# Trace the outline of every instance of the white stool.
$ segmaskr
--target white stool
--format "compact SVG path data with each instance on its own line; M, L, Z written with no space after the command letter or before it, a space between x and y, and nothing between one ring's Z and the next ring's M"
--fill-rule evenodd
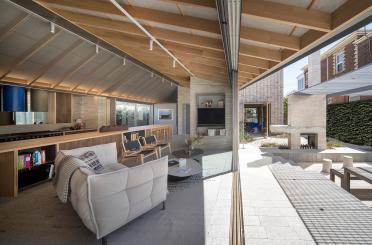
M332 161L333 160L329 159L324 158L322 164L323 164L322 168L322 172L326 173L330 173L330 172L332 165Z
M353 158L350 156L343 156L343 165L344 169L346 167L353 167Z

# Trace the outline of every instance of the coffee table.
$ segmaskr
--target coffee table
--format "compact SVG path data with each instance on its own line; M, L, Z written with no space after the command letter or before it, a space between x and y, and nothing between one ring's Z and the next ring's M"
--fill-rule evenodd
M170 165L168 168L168 180L173 181L180 181L188 178L194 175L198 174L202 172L202 168L199 162L198 162L193 159L190 158L186 159L186 167L184 168L180 168L178 164L174 165Z
M203 150L199 148L196 148L192 150L190 156L186 150L179 150L172 152L172 155L176 157L177 158L189 158L197 156L203 154L204 152Z

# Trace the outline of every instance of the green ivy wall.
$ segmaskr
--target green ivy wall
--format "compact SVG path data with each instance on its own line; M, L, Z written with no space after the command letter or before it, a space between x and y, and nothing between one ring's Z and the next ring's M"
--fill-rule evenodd
M343 141L343 142L361 145L372 145L372 101L357 101L343 104L327 105L327 137L331 137Z

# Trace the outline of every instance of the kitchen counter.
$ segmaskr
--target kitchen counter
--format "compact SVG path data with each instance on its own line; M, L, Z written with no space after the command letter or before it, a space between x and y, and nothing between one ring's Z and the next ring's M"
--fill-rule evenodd
M100 132L96 131L92 132L88 132L81 134L68 134L61 136L56 136L44 138L31 139L0 143L0 153L18 150L50 145L63 143L81 140L90 139L94 138L120 134L137 131L167 128L172 127L169 125L149 125L147 126L131 127L127 130L123 131L105 132Z

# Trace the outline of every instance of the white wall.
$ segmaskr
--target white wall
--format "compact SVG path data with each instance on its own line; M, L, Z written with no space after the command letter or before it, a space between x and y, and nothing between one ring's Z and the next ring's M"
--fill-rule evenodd
M154 124L172 125L174 135L177 134L177 104L175 103L163 103L159 104L154 104ZM158 113L159 109L169 109L173 110L173 116L172 120L159 120L158 117Z
M184 118L183 112L183 108L186 104L190 104L190 88L184 87L180 87L179 85L177 92L177 101L178 127L178 134L181 135L185 134L187 133L182 131L184 131L184 123L186 122L186 118Z
M225 122L226 136L206 136L201 140L202 144L198 147L206 149L221 149L232 150L232 90L230 86L227 81L225 83L221 82L211 81L195 77L191 77L190 86L190 131L191 135L197 135L197 95L202 94L215 93L213 94L224 93L225 95Z

